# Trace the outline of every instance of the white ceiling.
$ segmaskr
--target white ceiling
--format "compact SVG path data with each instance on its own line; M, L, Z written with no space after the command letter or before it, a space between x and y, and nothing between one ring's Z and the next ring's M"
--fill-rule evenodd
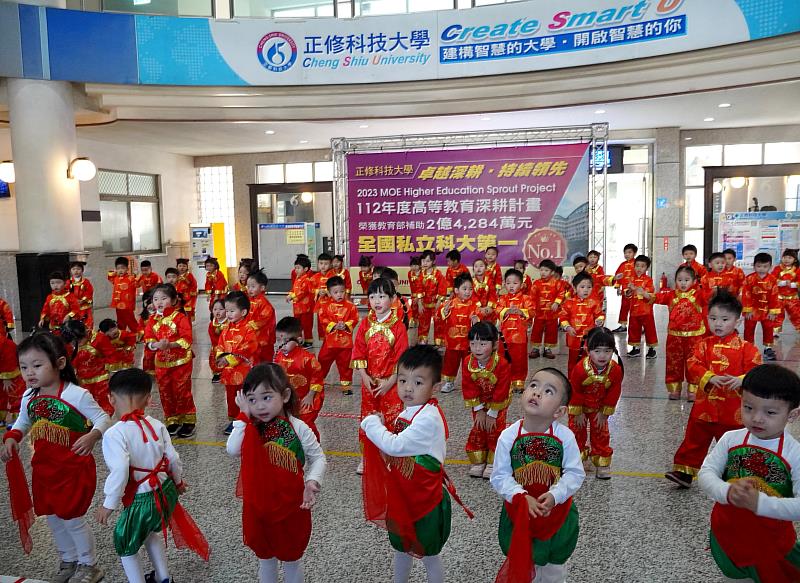
M102 126L79 128L79 137L103 142L153 148L191 156L329 148L332 137L359 137L557 126L562 125L581 125L593 122L608 122L612 131L639 130L663 127L679 127L685 130L796 124L800 123L800 80L773 84L621 102L499 113L428 117L335 121L294 121L290 122L240 121L201 122L189 121L120 121ZM723 109L717 106L721 103L731 103L731 107ZM704 122L706 117L715 117L714 122ZM264 131L275 131L271 136Z

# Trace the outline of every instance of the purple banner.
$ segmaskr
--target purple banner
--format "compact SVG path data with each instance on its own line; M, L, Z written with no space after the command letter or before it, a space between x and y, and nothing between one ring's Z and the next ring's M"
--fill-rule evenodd
M500 265L508 266L516 259L524 258L533 264L548 258L559 263L577 253L586 253L588 244L588 144L571 144L432 151L418 151L347 155L347 175L350 257L354 263L360 255L371 255L377 264L387 266L406 266L410 256L429 249L445 253L453 248L461 251L465 263L470 263L489 246L498 246Z

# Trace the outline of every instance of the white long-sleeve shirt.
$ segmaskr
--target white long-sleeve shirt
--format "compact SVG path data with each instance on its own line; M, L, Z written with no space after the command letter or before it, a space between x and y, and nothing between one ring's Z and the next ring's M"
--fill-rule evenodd
M119 506L129 479L129 470L130 466L146 469L154 469L165 455L169 463L168 472L159 472L159 480L163 483L169 475L177 486L182 480L182 461L173 446L169 435L163 423L147 415L145 418L152 426L158 438L154 440L148 428L142 423L148 442L144 442L140 428L134 421L118 422L106 431L103 438L102 447L104 459L109 471L104 488L105 499L103 507L114 510ZM153 489L147 480L138 486L137 493L147 492ZM145 478L146 472L134 471L133 479Z
M68 403L92 423L92 429L97 429L102 435L111 426L112 422L110 417L97 403L88 391L70 382L64 388L61 394L60 399ZM12 428L21 432L23 436L27 434L33 425L28 413L28 404L34 396L29 389L25 390L21 402L19 415Z
M399 416L411 424L398 434L394 434L387 429L377 415L370 415L364 418L361 423L361 428L365 431L367 438L371 441L384 453L396 457L408 457L420 455L430 455L443 464L446 456L446 447L445 426L440 412L437 407L429 404L407 407Z
M794 498L778 498L759 491L756 515L780 520L800 521L800 443L785 431L781 457L790 464ZM699 484L705 493L714 501L721 504L728 504L727 496L731 485L721 479L727 464L729 450L742 444L747 433L747 428L726 432L705 459L698 475ZM777 453L780 439L761 440L751 434L748 439L748 445L757 446Z
M290 415L289 420L300 441L305 456L304 475L304 482L315 481L321 485L326 470L327 462L323 451L312 430L302 421ZM246 423L236 419L233 423L233 431L227 441L226 448L229 455L234 456L240 456L242 443L244 438Z
M561 478L549 488L549 492L553 495L556 505L563 503L577 492L585 478L585 472L582 464L580 452L573 433L567 426L554 422L551 426L555 437L561 441L563 446L562 471ZM500 496L510 503L515 495L521 493L526 493L525 488L516 481L511 464L510 453L512 447L520 433L520 425L524 422L520 420L505 429L499 437L495 453L493 470L490 480L491 485Z

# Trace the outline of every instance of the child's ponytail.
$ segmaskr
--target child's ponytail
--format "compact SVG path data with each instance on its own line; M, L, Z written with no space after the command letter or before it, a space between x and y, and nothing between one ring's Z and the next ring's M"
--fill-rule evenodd
M74 359L78 352L80 341L87 337L87 331L86 327L81 321L70 319L63 324L60 329L60 334L65 344L71 347L71 354L69 358L70 361Z
M503 353L507 361L507 362L511 363L512 359L508 346L508 344L501 330L497 329L499 340L502 344L503 348Z

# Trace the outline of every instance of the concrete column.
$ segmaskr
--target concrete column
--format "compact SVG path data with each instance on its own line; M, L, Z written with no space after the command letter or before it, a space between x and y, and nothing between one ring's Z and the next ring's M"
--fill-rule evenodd
M673 285L675 269L682 260L680 250L683 244L684 218L684 197L680 188L681 156L680 129L675 127L657 129L654 151L654 207L653 232L654 238L652 278L657 282L663 271L667 274L670 284Z
M66 178L68 165L77 155L77 146L72 87L68 82L19 79L8 79L7 84L12 152L16 176L16 197L20 252L83 251L83 239L80 194L78 180Z

